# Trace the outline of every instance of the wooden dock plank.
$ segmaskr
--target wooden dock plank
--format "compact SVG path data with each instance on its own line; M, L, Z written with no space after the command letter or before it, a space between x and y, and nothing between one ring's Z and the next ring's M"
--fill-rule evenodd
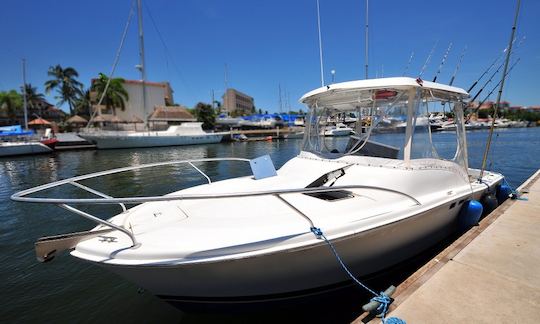
M480 225L471 229L398 286L389 317L398 317L410 323L536 323L540 317L540 170L519 188L525 192L524 197L529 200L508 200L487 217L481 221ZM361 323L367 319L364 314L353 323ZM381 320L374 319L370 322L376 323Z

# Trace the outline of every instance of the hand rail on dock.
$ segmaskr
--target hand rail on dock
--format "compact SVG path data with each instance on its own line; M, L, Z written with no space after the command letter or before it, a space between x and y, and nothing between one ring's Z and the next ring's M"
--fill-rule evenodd
M393 189L369 185L350 185L326 187L327 186L289 189L280 189L245 192L238 192L215 194L197 194L150 196L142 197L113 197L79 183L78 181L134 170L177 164L188 164L207 179L208 184L212 183L210 177L192 163L199 162L210 162L233 161L248 162L252 160L241 158L208 158L200 159L173 161L156 163L113 169L70 178L38 186L15 193L11 197L12 201L55 204L62 208L102 225L118 230L129 236L132 242L132 247L137 245L135 235L123 226L114 224L71 206L73 204L85 204L89 205L102 204L119 204L124 212L128 211L124 204L136 204L150 202L185 200L215 199L266 196L271 195L278 198L302 216L312 223L308 216L304 214L281 197L286 194L307 194L324 193L356 189L369 189L389 192L401 195L411 200L417 205L422 205L419 201L410 195ZM102 198L52 198L26 197L29 195L66 184L72 185L94 194Z

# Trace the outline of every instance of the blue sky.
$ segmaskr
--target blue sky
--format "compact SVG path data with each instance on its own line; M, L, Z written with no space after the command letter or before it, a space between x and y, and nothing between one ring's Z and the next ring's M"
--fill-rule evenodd
M171 81L176 103L193 106L200 101L210 102L212 88L219 99L224 92L224 65L228 66L228 85L253 96L257 107L271 112L279 109L278 85L289 95L291 108L295 110L303 107L297 101L304 93L320 86L320 79L315 0L232 1L214 0L146 0L144 17L148 81ZM465 45L468 49L454 85L467 88L506 46L509 39L516 1L470 1L370 0L370 76L401 76L412 51L416 53L409 71L412 76L417 75L434 43L438 42L433 58L424 75L424 79L432 79L450 41L454 46L438 80L447 84ZM3 0L0 15L0 31L2 38L0 49L0 90L16 89L22 84L21 57L27 60L27 80L42 91L48 66L58 64L74 67L80 74L80 79L87 87L90 79L100 72L109 73L132 0L52 1L34 1ZM325 73L327 84L331 79L330 70L336 69L336 82L364 78L364 0L320 1ZM508 80L503 97L517 105L540 105L540 90L538 78L540 71L540 0L523 0L517 37L527 36L525 41L513 56L522 58ZM133 19L116 75L128 79L139 79L134 66L138 61L136 23ZM149 16L150 11L169 50L164 48ZM52 93L47 98L53 103L57 103Z

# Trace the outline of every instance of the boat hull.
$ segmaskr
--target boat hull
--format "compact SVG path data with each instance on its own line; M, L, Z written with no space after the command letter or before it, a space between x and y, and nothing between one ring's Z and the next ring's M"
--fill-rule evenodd
M52 152L53 150L47 146L38 142L24 142L20 143L16 142L9 142L5 143L0 143L0 157L10 156L25 155L39 154L48 153Z
M222 139L223 134L218 134L208 133L209 134L195 135L188 135L154 136L150 135L142 136L101 135L93 134L81 134L80 136L90 142L95 144L98 149L132 148L156 147L175 146L219 143Z
M159 297L182 309L215 308L233 304L241 305L274 302L323 293L350 285L350 279L342 269L326 243L322 239L319 244L303 248L217 262L177 265L122 266L98 263L102 266L143 287ZM381 227L334 240L333 244L342 258L356 276L361 277L369 276L390 268L422 252L456 231L457 225L456 220L460 206L456 200L427 211Z
M351 134L351 130L349 129L335 129L333 130L325 131L324 134L324 136L333 137L349 136Z

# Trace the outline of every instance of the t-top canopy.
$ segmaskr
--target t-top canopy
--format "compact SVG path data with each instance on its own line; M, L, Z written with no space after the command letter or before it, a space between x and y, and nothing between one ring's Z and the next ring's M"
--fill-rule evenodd
M316 101L318 105L330 105L341 106L345 103L353 103L370 102L374 99L391 99L392 94L392 90L405 90L413 88L420 88L424 90L422 96L423 99L431 100L456 101L468 98L469 94L463 89L443 84L406 77L395 77L391 78L368 79L338 83L325 86L306 93L300 100L302 104L313 105ZM374 96L372 90L381 90Z

